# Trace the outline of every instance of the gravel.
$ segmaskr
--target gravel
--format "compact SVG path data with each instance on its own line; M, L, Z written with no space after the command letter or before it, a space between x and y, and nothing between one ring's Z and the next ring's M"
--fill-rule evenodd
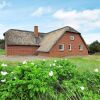
M21 61L21 62L26 60L27 61L35 60L42 59L48 59L48 57L38 56L12 56L0 55L0 61Z

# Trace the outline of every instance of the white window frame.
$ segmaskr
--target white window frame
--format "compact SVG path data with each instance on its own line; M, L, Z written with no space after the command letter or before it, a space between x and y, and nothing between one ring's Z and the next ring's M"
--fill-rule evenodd
M68 50L71 51L72 49L72 44L68 44Z
M59 44L59 48L58 46L59 50L60 51L64 51L64 44ZM60 47L60 46L62 46L61 50Z
M83 51L83 45L81 43L79 46L79 50L82 51Z
M74 35L70 35L70 40L74 40L75 38L75 36Z

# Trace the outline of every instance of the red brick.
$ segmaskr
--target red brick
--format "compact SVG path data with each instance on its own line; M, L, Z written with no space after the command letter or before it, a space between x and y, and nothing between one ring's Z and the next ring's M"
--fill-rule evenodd
M5 48L7 49L6 52L7 55L35 55L36 53L36 51L38 47L32 46L14 46L10 45L12 46L9 45Z
M39 55L43 56L54 57L58 57L71 56L84 55L88 55L88 50L84 42L80 36L80 35L75 33L67 32L67 34L65 33L58 41L52 48L50 51L51 52L44 53L46 52L39 52ZM59 51L58 46L59 48L59 44L64 44L64 51ZM70 40L70 35L74 35L75 36L75 40ZM72 49L70 52L68 49L68 45L71 44L72 44ZM82 44L83 46L83 51L80 51L79 49L79 45Z

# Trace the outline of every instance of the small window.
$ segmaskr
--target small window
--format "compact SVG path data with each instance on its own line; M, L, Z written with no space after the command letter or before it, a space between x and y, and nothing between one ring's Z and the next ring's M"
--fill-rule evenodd
M70 40L74 40L75 39L74 35L71 35L70 38Z
M83 51L81 50L83 50L83 45L79 45L79 50Z
M59 46L59 50L62 51L64 51L64 44L60 44Z
M68 50L71 51L72 49L72 45L70 43L68 46Z

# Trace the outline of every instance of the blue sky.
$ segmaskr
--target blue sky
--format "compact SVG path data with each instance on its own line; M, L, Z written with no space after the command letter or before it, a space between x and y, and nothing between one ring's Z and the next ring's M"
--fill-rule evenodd
M34 25L38 25L39 27L39 31L42 32L48 32L58 28L60 28L64 26L70 26L81 32L81 33L85 40L88 44L94 41L95 40L99 40L100 42L100 0L0 0L0 38L4 38L2 34L9 29L19 29L33 31L34 27Z

